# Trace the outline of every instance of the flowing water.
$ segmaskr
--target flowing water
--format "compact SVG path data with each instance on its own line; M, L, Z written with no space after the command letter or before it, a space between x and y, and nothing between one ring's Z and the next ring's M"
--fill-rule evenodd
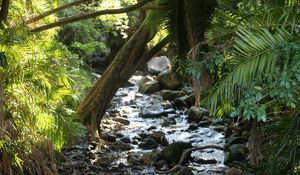
M138 175L143 174L147 175L155 174L153 166L149 165L145 166L137 160L136 166L128 163L128 155L136 155L136 157L140 157L145 154L153 151L141 149L138 145L143 141L143 137L157 131L161 131L165 133L166 139L169 143L176 141L190 142L194 146L216 145L220 146L224 146L225 142L224 135L209 127L199 127L193 130L189 129L190 125L187 119L186 109L174 109L169 101L164 101L159 94L144 95L138 92L138 83L142 76L133 76L130 80L131 86L120 88L116 94L106 116L102 121L103 132L109 135L113 134L116 140L111 143L105 142L103 147L100 148L94 145L85 144L77 145L70 149L64 151L64 155L67 161L59 165L60 174L134 174ZM226 167L223 163L224 155L223 151L210 149L192 152L192 158L186 166L193 168L193 173L201 175L215 175L224 174ZM154 113L160 110L167 111L167 115L146 118L141 115L141 111L146 110ZM131 123L128 125L120 124L114 118L122 118ZM122 137L131 141L126 144L120 141ZM160 151L164 147L160 144L156 150ZM211 165L207 163L203 164L203 160L211 161Z

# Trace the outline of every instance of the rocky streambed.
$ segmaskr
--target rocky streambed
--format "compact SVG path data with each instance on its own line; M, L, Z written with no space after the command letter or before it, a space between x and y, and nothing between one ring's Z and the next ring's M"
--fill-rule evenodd
M58 165L60 174L143 174L148 175L155 174L155 168L160 169L168 169L175 165L179 160L184 149L198 146L213 145L224 147L225 141L223 132L225 128L222 120L215 120L204 115L203 111L197 111L199 109L193 107L188 111L187 105L193 96L191 88L184 87L178 91L174 91L166 90L147 95L139 92L139 82L143 80L142 76L133 76L130 80L128 86L120 89L116 94L110 107L102 122L103 130L101 144L93 143L84 143L65 150L63 153L65 161ZM205 150L194 151L185 163L186 168L184 168L180 171L173 172L173 174L198 174L213 175L224 174L227 168L224 164L224 152L220 150L210 149L203 149ZM200 112L202 116L198 116Z

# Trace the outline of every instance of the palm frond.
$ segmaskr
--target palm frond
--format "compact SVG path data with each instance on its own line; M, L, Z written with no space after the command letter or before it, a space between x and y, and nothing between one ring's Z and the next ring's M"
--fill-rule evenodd
M233 66L233 70L229 73L223 81L216 85L209 99L211 110L215 113L218 105L227 102L232 102L234 98L235 91L237 86L247 86L254 78L258 78L264 73L270 72L274 70L276 60L279 54L278 50L281 44L286 41L290 40L292 37L290 33L284 29L277 28L276 32L273 35L271 32L264 28L257 32L252 32L248 30L240 28L235 39L234 47L231 52L232 58L228 62Z

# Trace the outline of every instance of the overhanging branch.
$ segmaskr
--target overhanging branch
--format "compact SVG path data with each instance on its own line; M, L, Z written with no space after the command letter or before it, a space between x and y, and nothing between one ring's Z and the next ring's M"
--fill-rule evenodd
M81 0L77 1L63 5L49 11L43 13L37 16L32 18L25 22L28 24L32 23L48 16L52 14L65 9L73 6L79 5L83 3L91 1L92 0Z
M56 27L65 25L71 23L87 19L94 18L101 15L114 14L126 13L137 9L143 6L153 0L144 0L142 1L137 3L133 5L127 7L116 9L110 9L102 10L94 12L89 12L73 16L64 18L61 19L56 22L45 25L31 30L33 32L38 32Z

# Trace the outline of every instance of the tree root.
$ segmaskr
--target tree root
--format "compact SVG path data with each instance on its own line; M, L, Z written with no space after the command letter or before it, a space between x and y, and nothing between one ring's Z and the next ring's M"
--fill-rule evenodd
M168 170L159 170L155 169L155 172L158 174L166 174L171 173L177 171L182 168L185 161L190 153L194 151L206 149L211 149L224 150L224 148L219 146L213 145L209 145L205 146L195 147L188 149L186 149L183 153L180 159L180 160L177 165L176 165L170 169Z

